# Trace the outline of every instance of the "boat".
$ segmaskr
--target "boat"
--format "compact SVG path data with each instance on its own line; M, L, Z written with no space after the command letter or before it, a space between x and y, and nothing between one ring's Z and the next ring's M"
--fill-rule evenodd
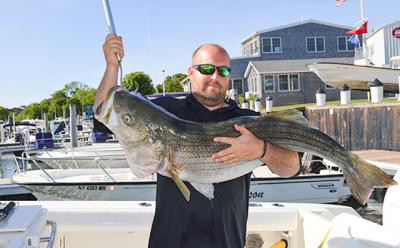
M108 201L104 202L92 201L41 201L31 202L27 201L15 203L5 203L0 211L2 219L0 223L0 247L32 247L71 248L78 247L95 248L112 247L147 247L151 227L155 209L155 201ZM323 248L342 248L346 247L359 248L392 248L399 247L400 241L400 185L389 187L383 206L383 226L361 218L353 208L339 205L300 203L262 202L250 202L248 219L247 223L246 248L277 247L304 248L316 247ZM400 173L396 174L395 180L400 181Z
M309 70L317 75L323 82L331 87L340 88L346 85L355 90L369 90L369 84L376 79L378 79L382 82L384 91L387 92L399 93L399 85L400 69L379 67L368 65L359 65L339 63L320 62L316 62L311 64L307 64L306 66ZM400 58L399 61L392 60L400 65Z
M75 157L72 163L76 165L85 165L81 167L62 167L55 169L45 167L35 160L25 159L34 164L35 170L29 170L17 168L17 172L12 177L12 182L27 189L39 200L72 200L149 201L155 200L156 188L156 176L152 175L145 178L138 178L133 175L125 160L126 165L124 168L110 167L107 163L116 163L112 158L100 156L93 160L84 160L87 164L80 162ZM351 196L349 189L345 182L343 174L337 170L322 170L318 173L302 173L299 177L281 178L271 172L265 165L253 171L250 184L249 200L258 202L269 201L294 202L325 203L333 203L342 202ZM88 166L90 161L92 165Z
M61 149L28 151L21 155L31 161L35 161L46 167L57 169L80 168L97 168L95 160L101 156L103 162L106 163L105 167L118 168L128 167L125 153L116 139L111 141L102 143L93 143L90 145L84 145L76 147L72 147L65 144Z

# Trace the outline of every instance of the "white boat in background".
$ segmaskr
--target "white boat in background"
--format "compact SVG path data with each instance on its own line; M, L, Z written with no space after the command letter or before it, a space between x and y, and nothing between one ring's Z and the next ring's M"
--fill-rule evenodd
M0 247L16 248L22 247L81 248L135 247L139 248L147 246L156 204L152 201L128 201L124 202L112 201L105 202L67 201L37 202L19 202L14 209L8 212L8 216L0 222ZM400 240L400 186L396 185L388 189L383 208L383 226L361 218L352 208L338 205L295 203L250 203L247 229L246 248L277 247L304 248L347 248L399 248ZM400 172L395 179L400 180Z
M320 62L306 65L309 70L314 73L326 84L335 88L340 88L346 84L352 89L359 90L369 90L369 83L377 79L382 82L384 91L389 92L399 92L399 85L398 81L400 76L400 69L389 68L361 65L346 64L338 63Z
M129 167L121 168L112 168L107 166L108 158L99 157L93 161L91 168L86 167L82 168L72 168L46 169L33 159L28 161L33 162L41 169L31 170L18 170L12 178L12 182L27 189L39 200L83 200L138 201L151 201L155 200L156 190L156 175L143 178L138 178L133 175ZM254 169L251 179L249 197L250 201L262 202L267 201L296 202L321 203L335 203L344 201L351 196L348 186L344 183L344 177L342 173L338 171L323 171L319 174L309 173L295 177L289 178L282 178L275 175L265 166ZM81 162L76 162L76 164L84 164Z
M44 150L39 152L35 151L25 153L23 157L29 158L30 160L39 162L47 167L57 169L80 168L98 168L96 164L96 159L100 158L106 168L127 168L128 166L125 153L124 151L118 142L106 142L104 143L94 143L91 145L87 145L75 147L71 147L65 146L59 149L53 150Z

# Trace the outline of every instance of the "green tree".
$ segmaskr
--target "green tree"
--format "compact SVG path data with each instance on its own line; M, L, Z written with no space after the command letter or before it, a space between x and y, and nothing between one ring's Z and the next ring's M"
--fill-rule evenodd
M0 120L2 120L6 122L8 117L9 111L8 109L0 106Z
M122 84L130 91L134 91L137 87L139 92L143 95L152 94L155 92L150 76L143 72L131 72L133 73L126 74L123 79Z
M165 91L168 92L183 92L183 86L179 83L183 80L188 76L186 74L178 73L171 76L167 76L164 81L165 85ZM156 88L159 93L161 93L163 92L163 88L162 84L156 86L158 87Z

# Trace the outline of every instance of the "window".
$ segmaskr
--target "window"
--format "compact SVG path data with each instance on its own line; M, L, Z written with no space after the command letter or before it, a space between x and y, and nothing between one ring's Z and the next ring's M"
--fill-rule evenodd
M264 78L264 91L267 92L273 92L274 90L274 79L273 75L266 75L262 78Z
M250 50L250 54L248 55L258 55L259 51L258 53L259 46L258 48L258 41L256 40L254 40L249 43L250 48L249 48Z
M263 53L280 53L282 52L281 45L281 38L279 37L273 37L269 38L263 38L262 41L262 49Z
M239 95L243 95L243 79L232 79L230 83L230 87L228 88L233 89L237 90L236 91L236 94Z
M307 52L325 52L325 41L324 37L307 37L306 40Z
M249 81L249 91L251 94L261 96L261 91L260 86L258 82L259 82L259 80L257 76L250 78Z
M280 75L278 76L279 80L279 91L298 91L300 90L299 75L297 74L289 74L287 75Z
M352 43L351 44L348 40L350 36L339 36L341 37L337 37L338 50L339 52L346 51L352 51L356 48L355 47Z

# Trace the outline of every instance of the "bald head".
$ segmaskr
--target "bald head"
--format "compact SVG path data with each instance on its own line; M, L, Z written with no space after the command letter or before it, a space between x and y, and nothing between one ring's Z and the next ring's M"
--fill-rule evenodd
M204 44L199 47L193 52L192 57L192 64L198 64L197 60L198 62L199 57L203 56L204 53L210 53L219 54L223 56L228 59L229 62L230 58L230 57L227 51L221 46L217 44L211 43L207 43L209 44Z

